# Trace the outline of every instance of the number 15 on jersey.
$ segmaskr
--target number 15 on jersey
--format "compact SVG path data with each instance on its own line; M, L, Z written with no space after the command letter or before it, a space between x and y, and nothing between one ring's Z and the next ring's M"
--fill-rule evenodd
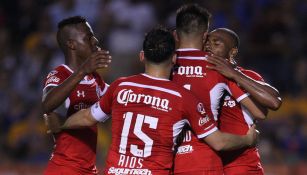
M139 149L138 145L134 144L130 144L130 150L131 154L137 157L146 157L150 156L152 151L153 141L149 136L142 131L143 124L146 123L150 129L157 129L158 119L158 118L147 116L140 114L136 114L136 118L135 123L132 123L132 119L134 114L131 112L126 112L123 117L125 118L123 127L121 135L120 145L119 148L119 152L122 154L126 154L129 132L130 132L130 128L133 128L133 133L145 144L144 149Z

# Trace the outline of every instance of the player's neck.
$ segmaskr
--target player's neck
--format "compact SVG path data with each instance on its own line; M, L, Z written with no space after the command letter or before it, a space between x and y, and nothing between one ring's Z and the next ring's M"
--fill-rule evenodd
M156 78L169 79L171 70L171 66L163 67L165 66L157 65L146 65L145 68L145 74L147 74L148 75Z
M71 68L74 72L78 70L78 69L82 63L79 62L81 61L75 58L71 57L69 58L67 58L66 62L67 66Z
M188 48L192 48L200 50L204 49L203 48L203 43L201 42L180 42L179 45L178 49Z
M74 72L78 70L79 66L77 66L77 64L73 62L70 62L66 63L68 67L74 71Z

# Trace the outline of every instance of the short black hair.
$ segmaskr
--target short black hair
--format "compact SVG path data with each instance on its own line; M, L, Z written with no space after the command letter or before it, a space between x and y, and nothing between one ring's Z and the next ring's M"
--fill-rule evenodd
M58 30L59 30L65 27L65 26L77 24L82 23L86 23L86 19L84 17L80 16L71 16L73 17L66 18L59 22L58 25Z
M180 33L190 34L191 33L197 33L206 32L208 29L209 21L209 17L210 19L211 15L208 11L208 10L202 7L197 4L187 4L182 6L177 10L176 15L176 30Z
M231 37L234 47L235 47L239 48L240 44L240 40L238 35L237 34L237 33L230 29L226 28L218 28L212 31L221 31L225 33Z
M175 40L171 32L161 26L158 26L150 31L150 32L146 34L145 39L143 43L143 48L144 54L147 60L154 63L161 63L170 58L175 51Z
M81 23L85 23L87 22L85 18L81 16L71 16L73 17L66 18L62 20L58 23L57 40L58 43L60 48L65 52L65 43L67 39L67 33L66 35L64 31L63 33L63 28L67 26L69 26L76 25Z

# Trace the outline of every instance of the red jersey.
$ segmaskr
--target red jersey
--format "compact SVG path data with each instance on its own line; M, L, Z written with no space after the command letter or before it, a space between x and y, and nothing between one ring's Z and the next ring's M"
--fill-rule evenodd
M97 126L87 128L83 129L78 129L64 130L59 133L54 135L55 140L55 144L53 152L50 159L53 163L59 165L69 167L73 169L77 169L81 174L97 174L96 163L96 154L97 132ZM98 74L94 73L85 76L83 80L81 80L74 90L70 94L63 104L64 112L59 112L66 117L67 117L78 111L82 109L86 109L99 100L108 87L100 77ZM46 88L50 86L57 86L64 82L73 72L67 65L60 65L50 72L47 77L44 84L44 94Z
M180 85L181 85L188 89L204 103L206 112L210 115L214 116L215 120L217 120L219 107L220 107L222 98L225 92L226 91L233 95L237 101L239 101L248 96L233 82L229 80L216 71L205 68L211 64L206 61L207 57L207 53L196 49L179 49L177 52L177 68L174 69L173 77L173 81ZM185 139L179 148L175 158L175 168L174 170L175 174L194 171L209 171L216 170L222 173L222 161L216 152L206 144L198 140L191 131L187 131Z
M110 147L106 164L105 174L117 174L162 175L169 175L173 162L175 141L185 124L189 124L196 134L198 138L203 138L217 130L216 123L213 118L206 114L202 104L190 92L167 79L163 79L155 78L145 74L141 74L133 76L119 79L110 85L109 89L100 101L91 107L91 113L97 121L102 121L108 118L107 114L112 114L112 142Z
M219 122L220 130L224 132L241 135L245 135L249 128L253 123L253 118L251 114L241 105L234 99L234 97L228 94L225 97L220 115ZM262 171L259 154L257 148L245 148L239 150L233 151L229 151L221 152L221 156L224 164L224 169L232 167L245 166L254 167L254 170L258 169ZM254 80L264 82L263 78L260 75L253 71L242 69L244 68L239 68L240 71Z

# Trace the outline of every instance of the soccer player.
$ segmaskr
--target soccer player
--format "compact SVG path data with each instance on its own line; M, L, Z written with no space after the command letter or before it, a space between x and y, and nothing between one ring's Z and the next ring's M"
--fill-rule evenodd
M175 42L172 33L162 28L155 28L147 34L143 43L143 50L140 54L140 59L145 65L145 73L118 79L112 83L104 96L89 109L82 110L68 118L62 128L75 128L93 125L100 121L104 121L108 119L108 115L112 114L112 141L106 163L105 174L112 174L123 175L127 174L166 175L170 174L173 161L173 149L175 145L175 141L185 124L189 124L199 139L205 141L216 150L225 150L234 149L250 145L254 143L257 135L253 126L244 137L220 132L217 128L216 123L212 117L207 114L202 105L189 91L169 80L169 76L174 63L176 59L175 50Z
M88 127L80 130L64 130L59 132L59 129L62 124L61 120L80 110L88 107L95 103L104 93L108 86L94 70L107 67L110 61L110 56L107 51L103 51L98 45L98 41L95 36L88 22L83 17L75 16L63 20L58 24L57 39L59 45L65 56L65 64L60 65L50 72L45 80L43 92L42 106L46 123L50 132L58 132L54 135L55 144L53 152L44 173L46 175L51 175L68 174L72 175L97 174L96 163L97 126Z
M244 69L235 65L235 58L238 52L239 44L239 37L234 31L224 28L219 28L210 32L206 43L205 51L213 54L214 55L207 60L214 65L208 67L211 69L216 70L228 78L233 80L243 88L262 106L276 111L281 105L281 99L277 90L268 84L264 82L263 78L257 73L253 71ZM262 168L258 151L256 147L251 148L246 148L234 151L221 152L221 157L223 162L225 175L264 175L263 168ZM219 127L221 131L236 134L245 134L251 124L253 124L253 116L245 112L241 105L237 102L234 97L229 94L227 94L224 99L223 105L221 109L219 120Z
M210 115L214 116L215 121L218 119L219 107L223 98L225 91L228 91L236 100L238 102L243 105L244 110L251 112L256 118L265 118L265 114L263 110L256 105L248 96L244 91L240 89L237 85L216 71L205 68L210 64L207 60L209 56L206 52L202 51L207 35L209 22L208 21L210 15L207 10L195 4L189 4L183 6L177 10L176 21L176 37L178 41L177 58L177 64L174 70L173 81L194 93L204 104L206 112ZM182 143L178 149L175 157L174 170L174 174L183 175L193 175L197 174L214 175L223 175L223 167L221 159L216 151L212 149L209 145L204 144L196 137L195 133L188 128Z

